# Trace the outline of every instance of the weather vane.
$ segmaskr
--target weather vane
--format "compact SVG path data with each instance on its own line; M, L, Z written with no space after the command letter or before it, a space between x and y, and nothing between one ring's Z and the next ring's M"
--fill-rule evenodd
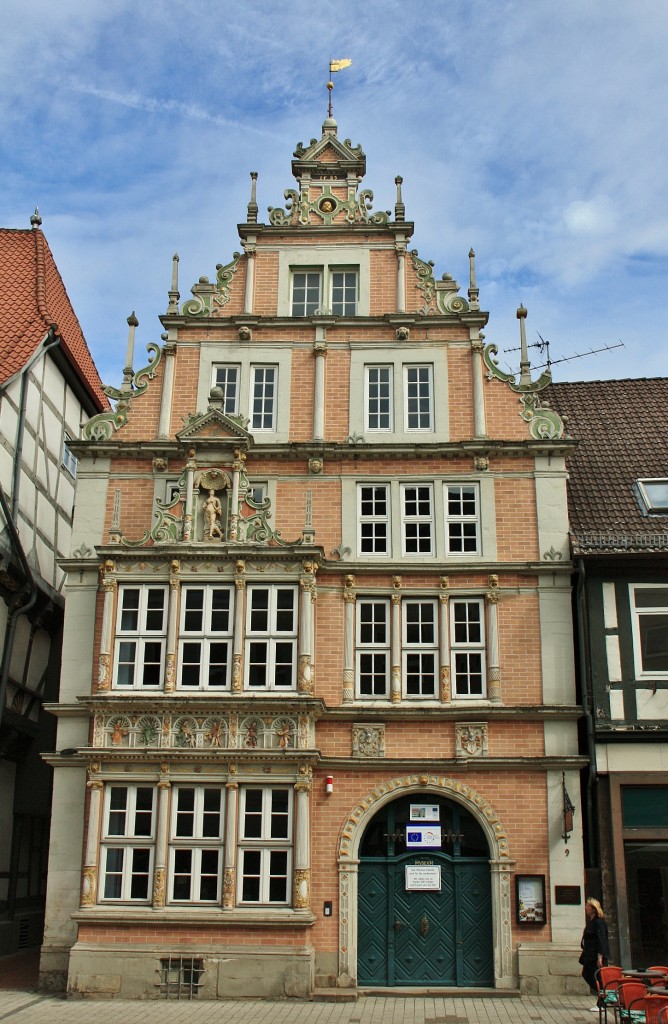
M327 83L327 88L329 93L328 112L328 117L332 118L332 91L334 87L333 81L331 79L331 75L336 72L340 71L352 64L352 60L345 58L343 59L334 60L330 59L329 65L330 79Z

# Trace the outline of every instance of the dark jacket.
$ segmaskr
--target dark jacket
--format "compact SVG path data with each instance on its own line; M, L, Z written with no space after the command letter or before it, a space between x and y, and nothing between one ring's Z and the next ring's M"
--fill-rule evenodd
M596 917L587 921L583 934L581 944L583 953L582 962L589 961L596 962L600 954L606 962L609 958L608 932L606 922L604 918Z

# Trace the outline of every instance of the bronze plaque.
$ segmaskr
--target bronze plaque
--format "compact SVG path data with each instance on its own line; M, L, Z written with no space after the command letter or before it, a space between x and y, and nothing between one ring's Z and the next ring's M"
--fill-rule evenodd
M572 885L555 885L555 905L581 905L581 890L580 886Z

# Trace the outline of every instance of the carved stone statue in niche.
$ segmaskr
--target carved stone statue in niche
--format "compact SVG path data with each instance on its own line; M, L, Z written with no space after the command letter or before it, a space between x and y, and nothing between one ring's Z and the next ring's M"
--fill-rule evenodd
M209 489L208 496L203 502L204 520L204 540L212 540L216 537L223 539L223 532L221 526L222 507L220 502L213 489Z

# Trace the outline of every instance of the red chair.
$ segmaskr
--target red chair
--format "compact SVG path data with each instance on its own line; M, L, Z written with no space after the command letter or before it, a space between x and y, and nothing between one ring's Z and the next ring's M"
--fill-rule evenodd
M639 1005L635 1008L633 1016L631 1010L631 1003L638 1004L646 997L647 989L644 983L636 980L622 979L617 987L618 999L618 1009L620 1024L640 1024L645 1020L644 1009Z
M660 1013L664 1010L668 1011L668 996L666 995L652 993L651 988L647 992L644 997L634 1000L629 1005L629 1012L632 1021L640 1022L644 1021L644 1024L659 1024L660 1020Z
M658 1019L659 1024L668 1024L668 1007L664 1007L659 1010Z
M617 966L600 967L596 972L596 981L598 993L599 1023L604 1019L607 1024L608 1010L611 1009L615 1018L618 1004L617 989L620 982L623 978L623 973L621 968Z
M663 972L663 977L648 978L650 986L668 987L668 966L658 965L660 966L652 966L648 968L648 971L659 971Z

